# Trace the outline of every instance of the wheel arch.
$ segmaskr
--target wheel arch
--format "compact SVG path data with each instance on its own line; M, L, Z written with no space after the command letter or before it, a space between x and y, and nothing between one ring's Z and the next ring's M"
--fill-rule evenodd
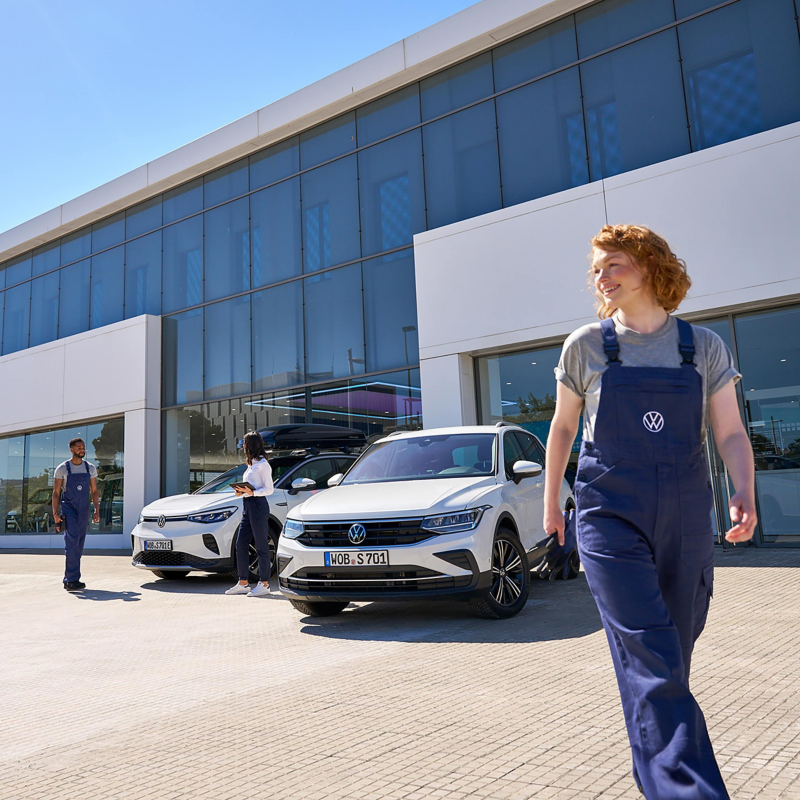
M520 538L518 526L511 513L507 511L503 511L499 516L496 525L496 532L503 528L508 529L518 539Z

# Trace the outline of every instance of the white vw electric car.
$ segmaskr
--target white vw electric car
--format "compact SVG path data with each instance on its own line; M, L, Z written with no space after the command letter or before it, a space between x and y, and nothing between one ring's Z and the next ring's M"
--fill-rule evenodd
M344 476L333 476L328 483L334 488L310 498L289 513L279 541L277 556L280 589L301 613L317 616L335 615L351 601L405 599L439 595L467 599L477 613L492 619L509 617L519 612L527 600L531 570L540 577L576 577L580 567L575 545L562 548L542 530L545 449L537 438L521 427L500 423L496 426L459 427L395 433L370 446ZM568 508L574 505L568 483L562 481L561 500Z

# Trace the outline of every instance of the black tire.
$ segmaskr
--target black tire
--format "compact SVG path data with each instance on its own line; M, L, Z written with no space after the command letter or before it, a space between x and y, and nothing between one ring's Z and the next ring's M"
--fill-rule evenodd
M189 575L189 571L172 571L152 570L153 575L160 579L167 580L183 580Z
M500 528L495 536L492 551L492 570L493 580L492 585L482 596L471 598L468 602L471 609L479 616L489 619L503 619L512 617L521 611L528 599L530 580L530 572L526 553L520 541L512 531L506 528Z
M349 603L344 601L332 602L310 602L292 599L290 598L291 605L297 610L307 616L322 617L334 616L346 608Z

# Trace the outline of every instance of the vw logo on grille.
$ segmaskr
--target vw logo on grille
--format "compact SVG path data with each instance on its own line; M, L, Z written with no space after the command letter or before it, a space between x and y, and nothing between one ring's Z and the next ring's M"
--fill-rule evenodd
M166 523L166 518L163 514L158 517L157 522L158 526L161 528L165 527Z
M366 538L367 532L364 526L360 524L354 524L349 528L348 537L349 541L353 544L360 544L364 542Z
M661 431L664 426L664 419L660 412L654 411L650 411L645 414L643 418L643 424L648 431L656 433Z

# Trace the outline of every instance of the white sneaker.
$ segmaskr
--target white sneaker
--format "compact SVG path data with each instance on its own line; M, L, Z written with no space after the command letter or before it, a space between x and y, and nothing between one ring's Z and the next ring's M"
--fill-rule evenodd
M271 593L269 586L266 586L259 582L249 591L247 596L252 597L262 597L269 596Z
M243 585L238 583L224 592L227 595L231 595L248 594L250 590L250 586L247 584Z

